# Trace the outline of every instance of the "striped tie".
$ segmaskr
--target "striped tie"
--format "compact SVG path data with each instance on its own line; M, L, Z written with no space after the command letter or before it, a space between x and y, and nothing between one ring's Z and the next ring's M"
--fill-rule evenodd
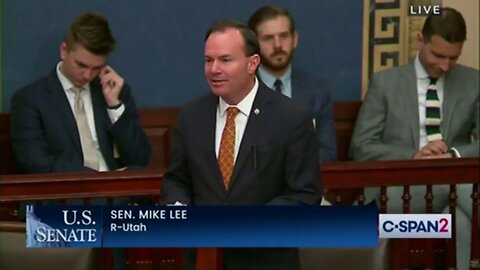
M438 140L442 140L442 135L440 130L441 116L441 106L437 91L436 84L437 78L430 78L430 83L427 91L426 98L426 117L425 121L426 133L428 142Z

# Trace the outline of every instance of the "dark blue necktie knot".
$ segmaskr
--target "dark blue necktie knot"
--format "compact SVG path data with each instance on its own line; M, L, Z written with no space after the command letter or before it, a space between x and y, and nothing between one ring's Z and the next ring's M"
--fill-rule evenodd
M274 83L274 88L275 88L274 90L281 93L282 91L283 85L281 80L279 79L277 79Z
M430 85L435 85L438 79L439 78L429 77L430 81Z

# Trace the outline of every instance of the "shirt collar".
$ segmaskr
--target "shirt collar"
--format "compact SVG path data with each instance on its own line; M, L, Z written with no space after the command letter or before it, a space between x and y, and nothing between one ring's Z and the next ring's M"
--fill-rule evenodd
M417 55L415 58L414 63L415 71L417 79L428 79L429 77L428 73L426 71L421 63L419 59L418 52Z
M417 80L424 80L428 82L430 79L430 77L421 63L419 59L418 52L417 55L414 61L415 72L416 74ZM437 86L443 84L444 76L437 78ZM441 88L437 88L437 90L439 89Z
M63 61L61 61L57 64L56 69L57 76L65 92L66 91L72 90L74 86L72 82L60 71L60 67L63 63ZM83 85L82 88L88 90L90 89L89 84L88 82L87 84Z
M289 65L287 71L279 78L276 77L272 75L262 66L260 66L258 72L259 76L262 80L269 88L274 89L274 84L277 79L281 79L283 86L288 85L289 82L291 77L291 65Z
M258 91L259 82L257 77L255 77L255 82L253 87L249 93L235 106L239 109L239 111L248 117L253 106L253 104L256 94ZM219 100L219 113L222 118L225 114L228 107L232 107L220 97Z

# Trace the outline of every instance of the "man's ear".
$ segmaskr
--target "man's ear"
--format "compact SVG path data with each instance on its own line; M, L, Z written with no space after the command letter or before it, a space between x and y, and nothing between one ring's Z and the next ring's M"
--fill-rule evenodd
M62 60L64 60L66 57L68 53L68 49L66 43L64 42L63 41L60 45L60 55Z
M419 32L420 33L417 33L416 40L416 44L418 51L425 43L425 41L423 35Z
M256 72L257 68L260 63L260 56L257 54L253 54L253 55L249 57L248 64L248 71L250 74L254 74Z
M296 48L298 44L298 32L296 31L294 31L293 36L293 48Z

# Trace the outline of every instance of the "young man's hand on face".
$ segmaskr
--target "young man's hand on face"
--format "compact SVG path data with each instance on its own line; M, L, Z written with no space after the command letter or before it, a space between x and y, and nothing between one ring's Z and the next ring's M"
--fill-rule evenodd
M119 99L120 92L124 84L124 79L113 69L108 65L101 69L99 76L100 80L103 90L103 94L107 103L108 107L114 107L121 103Z

